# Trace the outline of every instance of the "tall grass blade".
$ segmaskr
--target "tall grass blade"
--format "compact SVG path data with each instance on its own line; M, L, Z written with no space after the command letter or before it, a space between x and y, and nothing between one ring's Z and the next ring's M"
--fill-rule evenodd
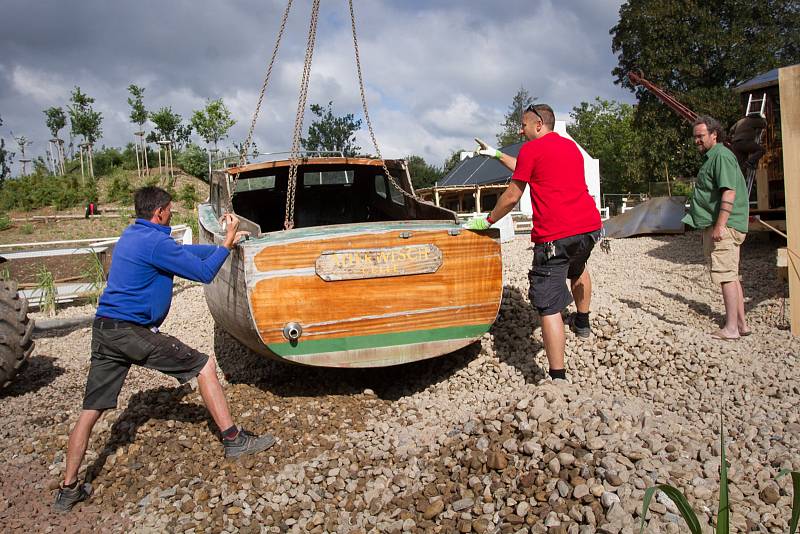
M778 473L778 478L790 472L792 478L793 494L792 510L789 534L795 534L798 526L798 522L800 522L800 472L795 471L791 471L788 469L783 469Z
M720 442L721 446L720 471L720 481L719 504L717 519L716 530L716 534L729 534L730 525L729 522L729 499L726 455L724 433L724 419L721 414L720 423Z
M653 496L657 490L662 491L678 508L691 533L692 534L702 534L701 526L697 517L683 494L675 487L665 484L661 484L647 489L644 494L643 507L641 515L642 521L640 530L640 534L644 533L645 519Z

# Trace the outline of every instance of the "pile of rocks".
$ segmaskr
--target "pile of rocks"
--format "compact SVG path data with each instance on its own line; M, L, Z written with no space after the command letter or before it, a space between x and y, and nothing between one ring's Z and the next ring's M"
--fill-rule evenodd
M387 370L333 370L300 368L263 361L214 328L200 288L193 285L178 293L165 329L204 351L216 352L233 413L248 430L275 432L282 440L265 454L236 461L224 460L211 422L197 392L143 369L132 369L118 408L100 422L86 461L96 494L83 508L116 530L319 532L496 532L615 533L637 531L645 488L666 482L681 489L710 532L715 519L720 460L720 412L724 412L733 531L785 532L792 498L789 476L775 481L779 468L800 469L800 419L797 408L800 342L775 323L783 289L771 276L770 244L753 240L744 250L743 273L754 335L737 342L714 341L708 336L722 308L718 291L708 282L692 235L615 241L613 255L594 254L591 264L595 289L591 340L567 336L567 365L572 384L548 382L538 320L528 301L529 242L520 238L504 246L505 292L497 322L481 342L452 355ZM39 488L16 494L2 481L0 521L62 524L42 507L25 507L28 500L47 501L63 467L67 433L79 410L88 352L88 329L38 340L29 385L16 384L0 400L0 465L27 467ZM650 507L647 532L686 532L674 503L659 492Z

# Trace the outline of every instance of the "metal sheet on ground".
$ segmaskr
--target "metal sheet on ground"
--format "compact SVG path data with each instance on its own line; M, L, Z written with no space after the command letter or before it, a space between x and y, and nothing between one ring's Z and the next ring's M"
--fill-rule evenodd
M605 221L604 226L607 238L621 238L647 234L684 233L684 224L681 220L685 213L686 196L675 196L673 197L658 197L652 198L628 211Z

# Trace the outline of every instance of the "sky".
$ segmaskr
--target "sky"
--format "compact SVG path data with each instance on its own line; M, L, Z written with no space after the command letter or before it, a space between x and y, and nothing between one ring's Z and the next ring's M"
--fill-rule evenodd
M521 87L554 109L558 120L568 120L572 108L597 97L632 102L633 94L613 84L611 72L617 62L611 50L610 28L616 24L621 0L505 0L499 3L464 0L354 0L359 46L369 112L381 154L388 159L416 154L439 166L454 150L473 149L475 136L493 143L515 94ZM75 85L95 99L94 109L103 113L101 145L121 147L134 139L127 88L132 83L145 88L144 103L149 112L168 105L188 122L193 111L204 107L208 99L222 98L236 122L223 146L245 139L276 38L286 0L183 0L122 2L103 0L1 0L3 25L0 35L0 137L18 154L11 133L31 139L28 155L43 155L50 137L42 110L56 105L65 108ZM350 113L362 118L347 0L322 0L307 103L333 104L336 116ZM281 46L255 131L255 140L260 151L287 151L291 144L310 15L310 0L294 0ZM375 153L365 123L357 134L357 143L366 152ZM307 110L304 125L304 134L313 117ZM60 137L69 138L69 123Z

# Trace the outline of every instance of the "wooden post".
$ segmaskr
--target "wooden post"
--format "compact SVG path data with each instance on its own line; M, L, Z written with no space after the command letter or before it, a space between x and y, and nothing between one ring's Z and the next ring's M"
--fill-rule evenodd
M782 148L784 171L784 181L786 208L786 228L788 236L788 262L790 321L792 335L800 337L800 65L796 65L779 69L779 87L781 107L781 118Z
M762 210L769 209L769 185L767 168L759 167L756 171L757 206L757 209Z
M82 184L85 184L84 160L84 155L83 157L84 149L84 145L80 143L79 147L80 151L81 174L82 180Z
M481 208L481 193L480 186L476 184L475 189L475 212L477 213L481 213L482 209Z
M434 194L434 198L435 202L434 202L436 206L440 206L440 200L438 188L435 185L433 190Z

